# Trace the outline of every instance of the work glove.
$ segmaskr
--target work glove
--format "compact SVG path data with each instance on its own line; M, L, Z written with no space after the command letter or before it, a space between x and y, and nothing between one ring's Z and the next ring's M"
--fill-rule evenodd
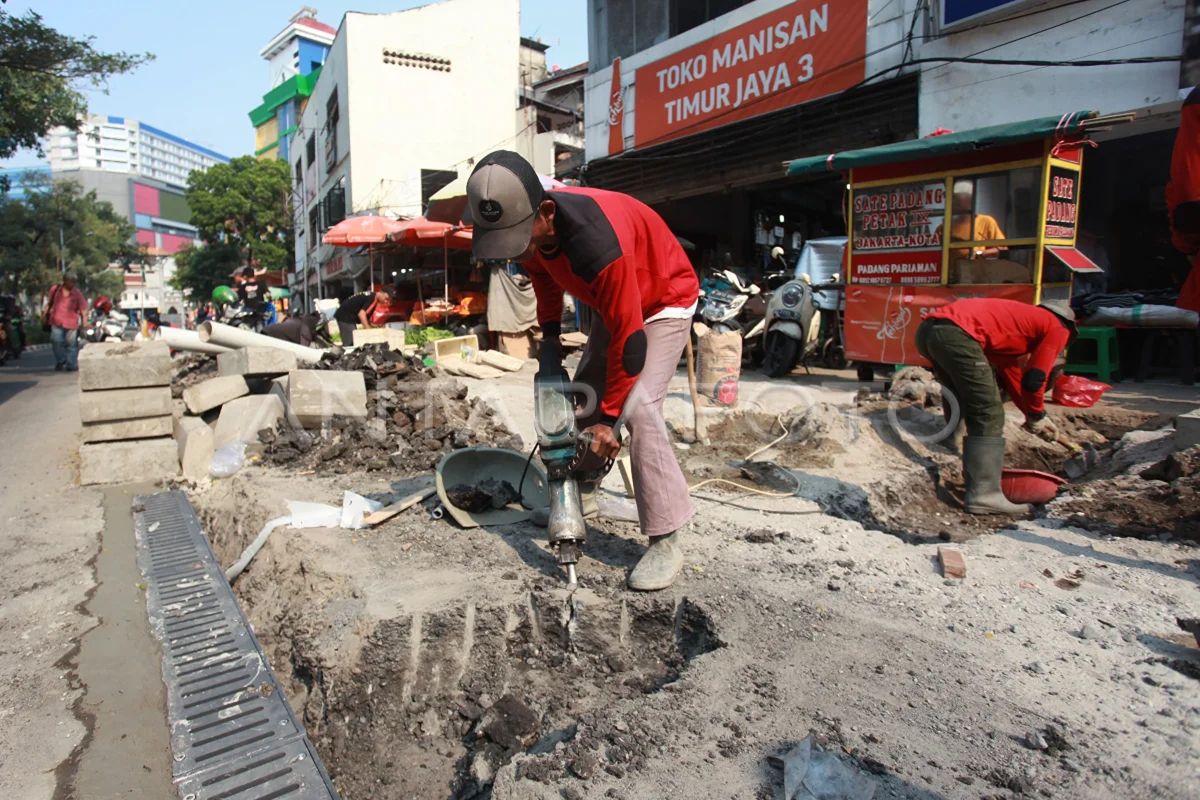
M1057 427L1051 419L1043 414L1041 417L1033 418L1027 418L1025 429L1047 442L1056 442L1059 437L1059 432Z

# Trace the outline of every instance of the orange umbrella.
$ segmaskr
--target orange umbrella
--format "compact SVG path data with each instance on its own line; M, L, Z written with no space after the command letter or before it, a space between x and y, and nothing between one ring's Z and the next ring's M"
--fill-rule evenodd
M411 219L398 221L396 229L388 234L388 241L407 246L420 247L435 247L440 246L461 250L470 250L472 245L471 229L457 225L429 220L423 216Z
M365 244L376 244L386 242L392 232L399 230L400 222L376 215L366 215L346 218L327 230L321 240L326 244L337 246L357 246Z

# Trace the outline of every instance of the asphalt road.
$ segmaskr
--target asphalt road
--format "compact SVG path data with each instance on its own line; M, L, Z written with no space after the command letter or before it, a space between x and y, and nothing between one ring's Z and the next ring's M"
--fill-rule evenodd
M106 493L77 485L79 430L77 373L55 373L49 352L38 352L0 368L0 608L0 761L0 797L27 798L173 797L158 651L150 638L128 520L131 488L114 490Z

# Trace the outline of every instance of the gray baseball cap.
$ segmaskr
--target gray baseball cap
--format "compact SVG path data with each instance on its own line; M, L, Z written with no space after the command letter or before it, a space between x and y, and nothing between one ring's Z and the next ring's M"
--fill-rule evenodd
M1076 316L1069 302L1065 300L1043 300L1039 305L1068 322L1072 323L1076 323Z
M473 224L473 257L482 260L499 260L515 258L521 255L528 247L537 210L544 196L544 189L533 167L516 152L501 150L487 155L477 164L467 182L468 203L463 216L464 221Z

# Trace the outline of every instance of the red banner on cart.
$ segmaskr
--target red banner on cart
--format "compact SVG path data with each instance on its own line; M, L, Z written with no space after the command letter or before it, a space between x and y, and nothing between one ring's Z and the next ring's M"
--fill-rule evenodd
M638 147L674 139L806 102L847 89L864 79L867 3L862 0L827 2L798 0L636 70L635 140Z
M1031 284L1018 285L958 286L848 286L846 292L844 326L846 355L850 360L876 364L929 365L915 348L916 329L929 313L958 299L973 297L987 297L1008 299L1033 303L1034 288Z
M910 250L872 253L854 252L852 264L852 284L880 285L894 284L911 285L939 284L941 280L942 250Z

